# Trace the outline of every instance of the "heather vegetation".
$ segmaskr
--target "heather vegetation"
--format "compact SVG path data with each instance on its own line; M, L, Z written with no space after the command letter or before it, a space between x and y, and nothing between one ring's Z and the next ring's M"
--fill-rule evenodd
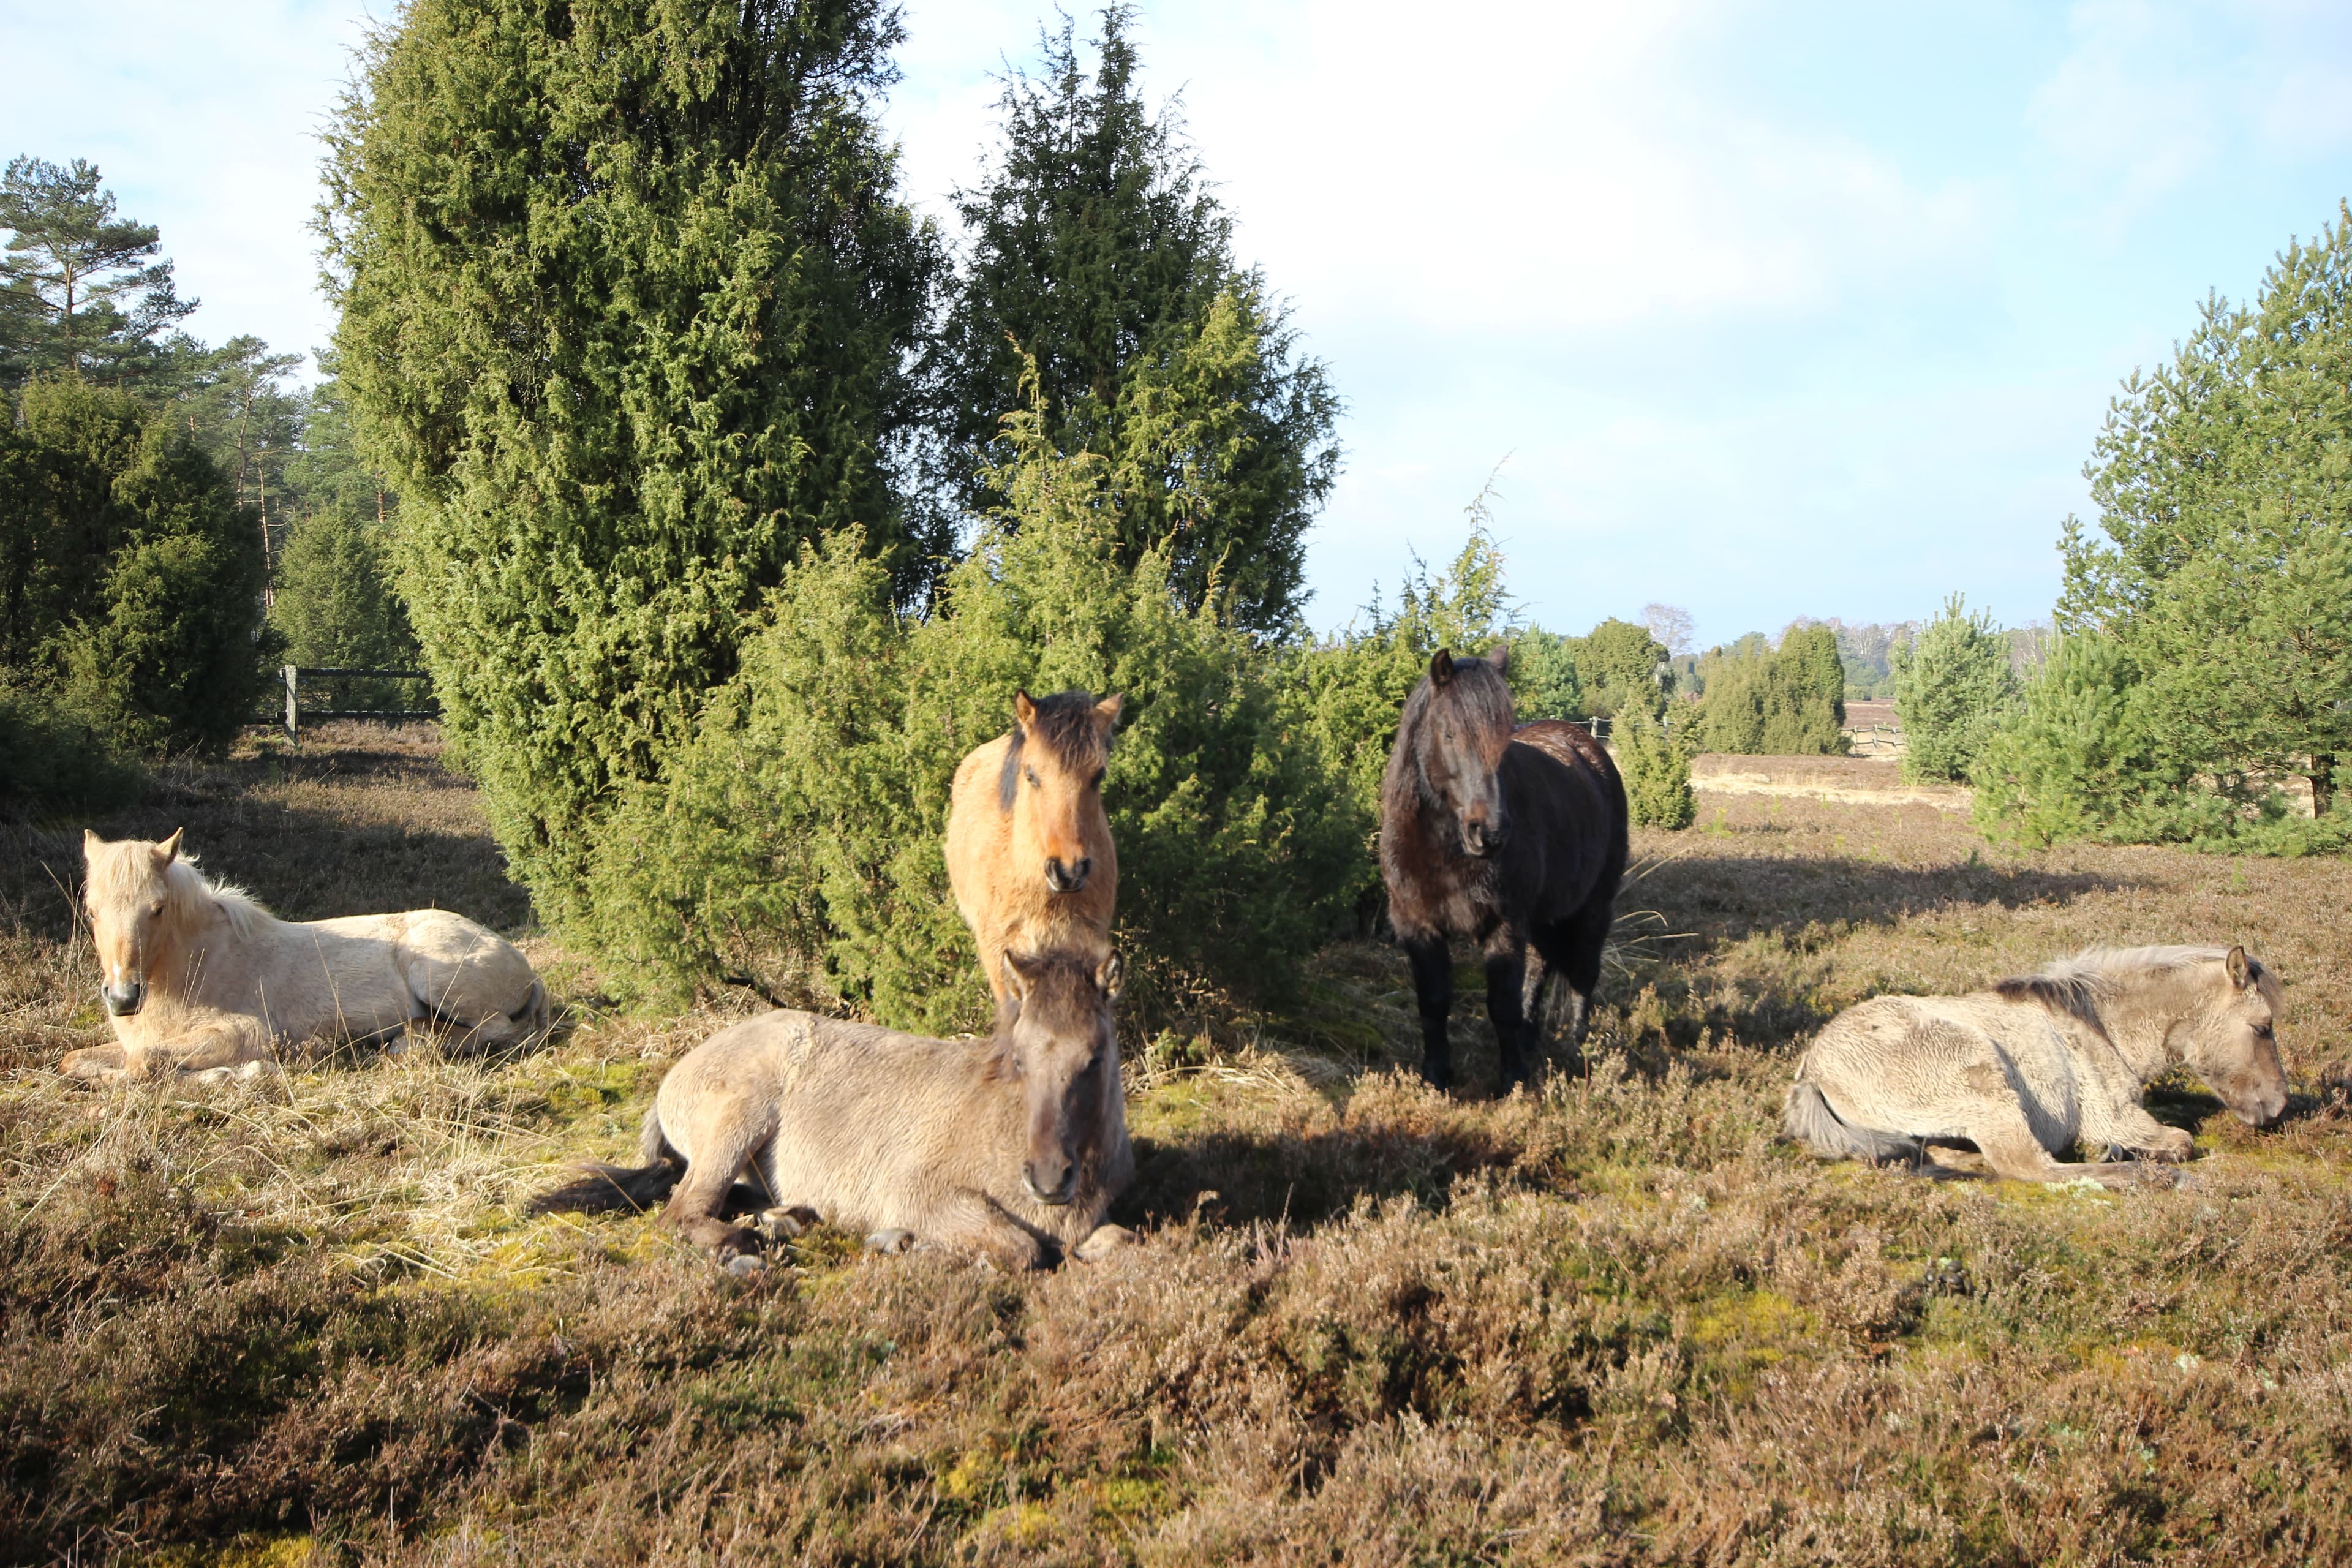
M1139 1184L1115 1215L1146 1243L1105 1266L1014 1279L810 1232L760 1281L736 1281L644 1217L525 1218L520 1203L579 1154L624 1155L661 1072L745 1002L655 1015L606 1010L599 964L539 936L525 941L570 1007L569 1030L546 1049L484 1062L362 1052L298 1067L278 1090L77 1092L42 1068L104 1034L64 897L79 852L73 829L0 834L1 1141L0 1556L181 1562L446 1563L718 1558L835 1562L1558 1560L1976 1563L2223 1555L2242 1561L2326 1560L2352 1541L2334 1365L2352 1350L2339 1180L2349 1121L2330 1078L2352 1062L2340 931L2306 914L2352 899L2339 859L2248 860L2102 845L2004 849L1934 808L1700 795L1698 827L1643 832L1583 1074L1505 1102L1432 1095L1409 1077L1420 1043L1400 954L1345 941L1307 959L1292 1004L1209 1016L1129 1053ZM1792 1056L1832 1010L1879 990L1958 990L2078 946L2187 934L2241 938L2288 978L2284 1043L2299 1091L2284 1129L2252 1134L2190 1085L2163 1086L2156 1111L2199 1140L2188 1183L2119 1194L2037 1190L1813 1163L1774 1139ZM110 837L176 826L285 914L314 918L422 899L511 930L528 919L469 786L439 768L426 732L346 728L163 774L168 795L92 823ZM1490 1031L1472 1004L1454 1025L1468 1079L1490 1078Z

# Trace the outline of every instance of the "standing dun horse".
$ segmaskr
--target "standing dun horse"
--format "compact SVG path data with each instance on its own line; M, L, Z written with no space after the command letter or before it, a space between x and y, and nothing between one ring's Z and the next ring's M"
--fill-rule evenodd
M275 1059L277 1048L316 1041L383 1039L423 1024L479 1049L541 1035L547 1026L547 994L527 960L511 945L470 920L437 910L293 923L276 919L241 889L207 881L180 851L180 831L164 841L107 841L85 833L86 908L101 971L100 995L117 1042L70 1052L60 1065L68 1076L105 1080L184 1075L214 1080L258 1073Z
M1013 730L967 754L954 775L944 850L958 910L972 931L980 962L1001 1009L1009 1003L1003 960L1006 952L1040 952L1069 949L1108 954L1117 892L1118 859L1100 792L1122 697L1115 694L1097 701L1087 691L1070 690L1038 700L1016 692Z
M2242 1121L2260 1128L2274 1122L2286 1107L2286 1081L2273 1031L2283 1004L2276 975L2240 947L2168 947L2094 951L1964 996L1879 996L1847 1009L1830 1021L1801 1059L1785 1102L1786 1132L1824 1156L1916 1163L1926 1143L1962 1140L1973 1145L1999 1176L2044 1182L2089 1177L2113 1185L2137 1169L2116 1151L2181 1162L2191 1154L2191 1136L2149 1117L2140 1098L2147 1082L2178 1067L2197 1074ZM2079 1143L2108 1153L2105 1161L2072 1164L2054 1158Z
M722 1217L745 1172L772 1214L805 1211L888 1252L914 1245L980 1256L1011 1270L1039 1267L1066 1254L1090 1262L1135 1237L1101 1217L1132 1173L1112 1008L1121 978L1118 958L1065 952L1004 960L1009 1003L985 1048L795 1011L777 1011L721 1030L668 1072L644 1124L638 1169L591 1164L582 1177L532 1201L533 1212L642 1207L669 1194L664 1221L734 1268L754 1268L758 1233Z
M1528 1080L1547 989L1556 971L1571 988L1570 1038L1580 1039L1629 854L1628 807L1622 782L1607 752L1580 726L1543 721L1514 730L1512 700L1504 678L1508 648L1498 646L1489 658L1459 659L1441 649L1406 702L1381 787L1381 861L1391 923L1411 961L1424 1041L1423 1077L1442 1088L1453 1079L1447 1023L1453 998L1450 935L1469 939L1484 950L1489 1016L1496 1035L1503 1089Z

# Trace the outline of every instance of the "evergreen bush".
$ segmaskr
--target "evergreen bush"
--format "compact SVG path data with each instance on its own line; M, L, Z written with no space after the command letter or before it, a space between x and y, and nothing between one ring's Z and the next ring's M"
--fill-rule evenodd
M1696 816L1689 753L1643 705L1634 704L1621 712L1612 730L1613 752L1627 793L1630 819L1635 825L1674 829L1687 827Z
M0 442L0 592L9 613L0 645L16 684L50 691L58 711L108 737L109 744L128 752L224 745L255 710L277 644L260 626L264 567L257 520L236 504L227 480L183 428L152 414L131 395L58 378L32 382L20 395L20 425Z
M1895 668L1896 700L1906 742L1902 771L1906 780L1965 783L1986 741L2017 694L2006 641L1996 629L1989 612L1969 615L1962 596L1955 594L1905 652Z
M935 612L916 619L895 611L888 577L852 531L808 546L773 595L741 675L710 702L698 732L656 780L630 788L599 836L591 900L602 945L677 989L735 974L773 995L852 1005L898 1026L940 1030L982 1023L989 998L947 884L942 843L952 771L964 753L1009 728L1013 693L1082 688L1127 699L1105 794L1121 864L1118 933L1137 974L1133 1016L1149 1020L1201 987L1251 1000L1280 999L1333 921L1361 850L1349 804L1278 666L1211 605L1187 610L1171 590L1169 557L1153 551L1131 567L1116 559L1114 462L1054 450L1034 411L1008 423L1013 462L991 476L1008 507L945 579Z
M1704 696L1687 728L1696 747L1717 752L1755 755L1841 755L1850 748L1843 734L1845 676L1834 629L1825 625L1791 626L1777 650L1766 648L1762 637L1752 634L1729 648L1716 648L1699 661L1696 672Z

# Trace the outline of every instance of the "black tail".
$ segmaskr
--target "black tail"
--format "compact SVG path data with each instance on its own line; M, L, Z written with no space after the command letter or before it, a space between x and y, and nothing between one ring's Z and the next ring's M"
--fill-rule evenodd
M683 1166L667 1154L642 1167L624 1167L587 1162L576 1179L530 1199L525 1212L533 1215L560 1212L593 1212L622 1209L642 1212L665 1200L683 1174Z

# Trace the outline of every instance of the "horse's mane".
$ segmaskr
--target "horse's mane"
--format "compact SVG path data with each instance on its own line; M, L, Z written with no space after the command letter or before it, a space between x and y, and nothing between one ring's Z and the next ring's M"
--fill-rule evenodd
M1095 700L1089 691L1073 689L1033 700L1034 719L1029 726L1015 725L1011 731L1000 781L1000 808L1009 813L1014 805L1027 734L1034 730L1038 743L1073 771L1083 772L1099 763L1106 752L1096 723Z
M2031 1001L2097 1026L2100 1004L2131 985L2162 979L2201 963L2221 962L2230 950L2219 946L2151 945L2129 948L2090 948L2070 958L2055 961L2032 974L2002 979L1990 987L1996 994L2010 1001ZM2267 1000L2276 1006L2281 999L2275 974L2249 955L2250 969Z
M165 870L167 910L173 926L184 926L202 915L208 901L216 903L228 921L232 934L241 940L251 936L257 921L268 917L268 911L245 889L225 882L212 882L197 868L196 857L183 852Z
M1444 697L1465 711L1465 716L1485 730L1500 730L1507 737L1513 730L1515 714L1508 687L1501 673L1486 658L1456 658L1453 660L1454 677L1442 689ZM1415 685L1400 717L1398 733L1401 748L1408 754L1416 755L1430 710L1440 699L1441 689L1435 681L1425 675ZM1415 767L1415 788L1420 787Z

